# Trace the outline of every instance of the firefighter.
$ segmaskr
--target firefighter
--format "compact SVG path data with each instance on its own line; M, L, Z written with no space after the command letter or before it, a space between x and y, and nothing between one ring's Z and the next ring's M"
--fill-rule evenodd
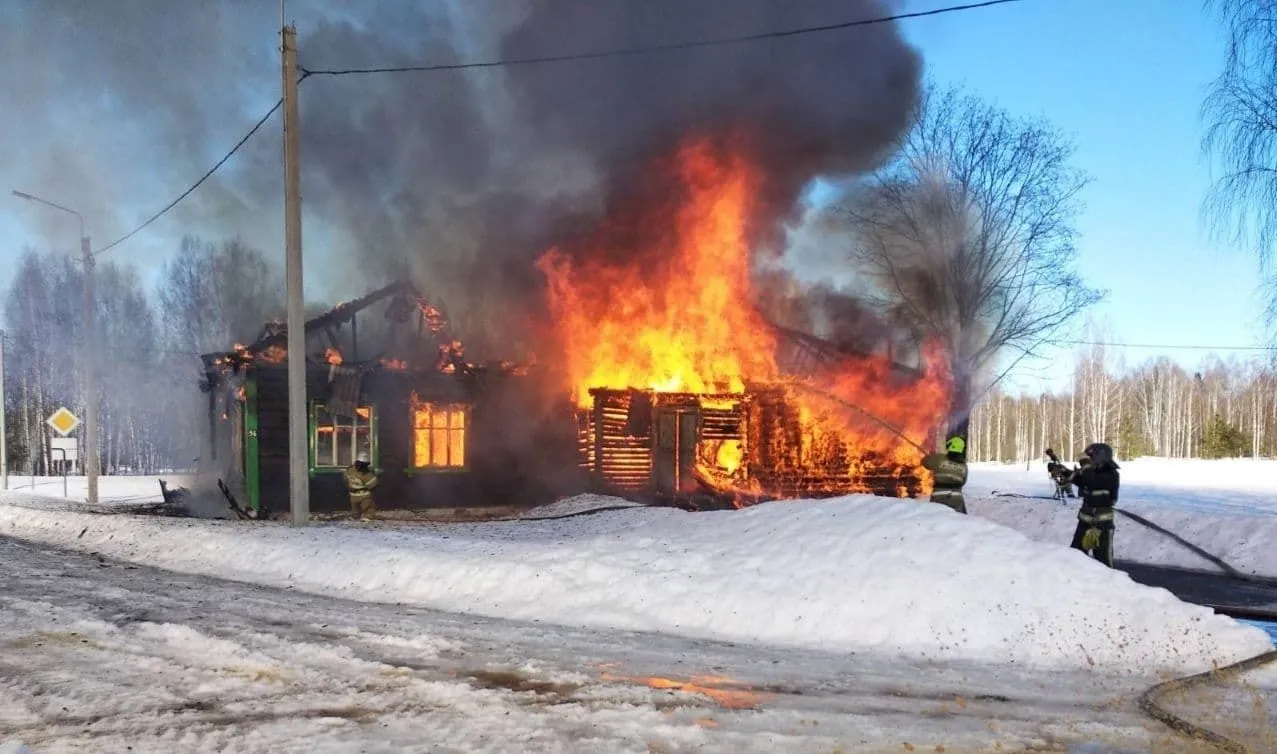
M1074 497L1072 479L1073 471L1063 464L1051 448L1046 448L1045 455L1048 459L1047 468L1048 474L1055 487L1054 498L1063 501L1066 497L1070 498Z
M362 451L357 457L354 465L346 469L344 475L349 494L353 518L368 521L375 520L376 510L373 493L378 481L377 475L371 468L368 454Z
M1111 568L1114 567L1113 556L1113 542L1115 530L1115 506L1118 501L1120 477L1118 464L1114 461L1112 447L1103 443L1093 443L1085 449L1071 480L1083 501L1078 514L1078 522L1071 546L1093 557Z
M944 454L938 453L930 454L923 459L923 466L934 474L934 488L929 501L946 505L963 515L967 513L962 490L968 478L968 471L965 455L965 441L962 437L954 435L947 440Z

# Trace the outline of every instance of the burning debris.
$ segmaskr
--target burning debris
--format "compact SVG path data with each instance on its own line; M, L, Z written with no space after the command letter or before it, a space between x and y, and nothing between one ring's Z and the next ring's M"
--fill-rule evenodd
M885 355L850 355L811 339L803 340L772 325L756 309L751 252L766 217L761 199L768 179L749 157L744 141L701 137L689 139L655 169L652 186L616 210L587 241L571 249L550 249L538 263L548 280L549 306L578 408L580 462L614 490L682 499L702 491L733 498L738 504L771 497L805 497L864 492L910 497L927 491L929 477L919 474L920 452L949 401L947 379L929 364L909 377ZM787 369L782 355L797 342L808 350L812 362L799 374ZM637 248L630 242L637 227L645 244Z

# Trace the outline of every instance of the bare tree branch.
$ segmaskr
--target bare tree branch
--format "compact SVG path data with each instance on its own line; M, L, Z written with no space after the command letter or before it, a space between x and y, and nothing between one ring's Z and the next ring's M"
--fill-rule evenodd
M904 141L899 158L852 190L841 210L853 238L850 260L875 285L872 301L896 323L946 343L956 386L951 421L961 423L969 414L975 391L974 379L1008 347L1028 353L1078 313L1098 301L1103 294L1084 285L1075 269L1074 224L1087 178L1070 165L1074 148L1060 133L1041 121L1020 119L958 90L927 90L915 126Z
M1227 38L1226 57L1222 71L1209 87L1201 112L1206 125L1202 143L1203 150L1221 163L1222 174L1216 179L1203 205L1203 212L1216 236L1253 248L1265 274L1269 274L1273 247L1277 239L1277 0L1205 0L1205 6L1216 13L1225 27ZM1268 326L1277 325L1277 290L1269 285Z

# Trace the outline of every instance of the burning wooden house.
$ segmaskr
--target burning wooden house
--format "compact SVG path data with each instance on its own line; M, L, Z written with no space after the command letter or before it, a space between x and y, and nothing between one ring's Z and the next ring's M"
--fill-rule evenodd
M934 433L947 409L948 385L928 354L920 354L917 368L900 365L891 346L852 350L841 332L837 343L776 326L759 310L753 250L757 227L775 221L766 214L765 177L731 139L693 137L653 167L648 184L636 186L633 196L619 198L602 222L585 237L544 254L537 265L547 280L548 302L577 406L578 461L600 488L633 497L677 500L701 495L743 503L758 499L831 496L859 491L907 498L930 491L931 475L920 468L923 447L934 447Z
M892 497L914 497L928 490L927 474L883 437L867 442L869 433L858 435L832 416L813 417L815 406L840 417L860 409L813 385L830 383L823 379L842 365L877 358L870 354L848 354L813 336L774 327L780 349L777 357L794 379L773 383L745 384L739 392L715 393L591 387L589 404L577 408L578 460L600 490L643 499L678 501L699 498L729 500L738 505L769 499L826 497L860 492ZM887 390L905 391L927 379L924 372L887 358L876 377ZM879 427L889 436L898 429Z
M534 504L545 498L529 459L552 459L551 445L540 433L547 426L534 419L545 412L537 397L547 393L529 385L537 378L528 369L506 363L481 366L467 363L460 342L452 338L442 313L408 284L398 282L335 308L306 322L308 456L312 511L337 511L348 507L342 472L365 452L381 476L377 499L380 507L464 506L479 501ZM243 504L256 511L286 508L289 488L289 464L286 330L280 322L268 325L256 343L202 356L212 467Z

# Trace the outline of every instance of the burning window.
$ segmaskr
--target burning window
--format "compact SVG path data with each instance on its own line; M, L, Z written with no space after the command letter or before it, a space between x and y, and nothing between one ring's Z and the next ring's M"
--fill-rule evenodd
M417 468L461 468L465 467L466 434L469 421L469 407L463 404L452 404L421 402L414 400L412 404L413 416L413 465Z
M354 417L335 417L324 403L313 403L311 414L311 424L312 470L342 468L349 467L360 453L367 453L375 466L375 414L372 406L361 406L356 409Z

